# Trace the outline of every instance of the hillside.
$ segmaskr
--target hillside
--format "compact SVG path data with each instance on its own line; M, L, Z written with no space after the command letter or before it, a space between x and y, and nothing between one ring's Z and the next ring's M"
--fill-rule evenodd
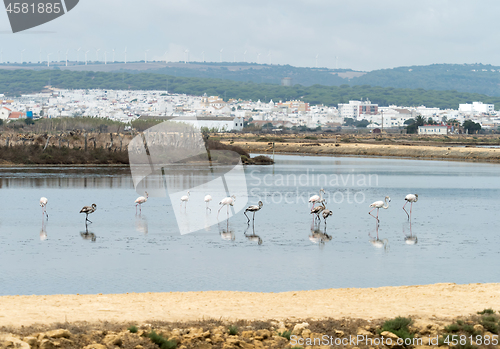
M50 70L136 74L146 73L180 77L227 80L241 82L262 83L280 85L283 78L287 77L292 79L292 84L308 87L313 85L334 86L358 86L365 85L396 88L437 90L441 91L454 90L459 92L476 93L492 96L500 96L500 66L477 64L437 64L425 66L412 66L363 72L346 69L338 69L295 67L288 65L274 65L236 62L230 63L192 62L188 63L178 62L142 62L106 64L91 62L87 65L81 63L70 62L67 67L61 63L52 62ZM0 71L21 69L42 71L49 70L45 64L0 64ZM165 77L165 90L167 85Z
M442 91L418 89L397 89L390 87L373 87L366 85L351 87L345 84L339 87L333 86L314 85L306 87L298 85L290 87L285 87L273 84L258 84L250 82L238 82L229 80L176 77L159 74L145 73L132 74L126 73L78 72L55 70L0 70L0 93L11 96L41 91L47 84L57 88L72 89L159 90L167 90L171 93L177 93L195 95L219 95L227 99L231 98L247 100L275 101L295 99L301 99L313 105L320 104L331 106L336 106L340 103L367 98L382 106L392 105L415 106L425 105L429 107L450 108L458 108L458 103L469 103L473 101L495 104L500 109L500 97L491 97L484 95L472 93L463 93L455 91Z

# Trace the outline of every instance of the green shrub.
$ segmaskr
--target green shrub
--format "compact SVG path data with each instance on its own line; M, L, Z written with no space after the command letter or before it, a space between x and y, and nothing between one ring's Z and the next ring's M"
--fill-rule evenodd
M452 333L456 333L460 330L460 326L457 324L451 324L451 325L444 327L445 331Z
M233 325L231 325L230 327L229 325L228 332L229 330L229 335L237 335L239 331L238 327Z
M412 339L415 335L410 331L409 326L413 321L409 318L401 317L397 317L397 318L390 320L385 321L382 327L378 332L381 333L385 331L388 331L393 333L404 340L404 339L408 338Z
M285 338L288 340L290 340L290 335L291 337L292 332L288 330L282 332L278 332L278 336Z
M173 349L177 347L177 342L174 340L169 340L158 334L153 330L149 333L148 337L152 342L160 347L160 349Z
M483 309L485 310L479 312L477 313L481 315L488 314L493 314L496 312L492 309L490 308L486 308L488 309Z
M135 326L130 326L128 329L128 331L132 333L136 333L138 332L138 328Z

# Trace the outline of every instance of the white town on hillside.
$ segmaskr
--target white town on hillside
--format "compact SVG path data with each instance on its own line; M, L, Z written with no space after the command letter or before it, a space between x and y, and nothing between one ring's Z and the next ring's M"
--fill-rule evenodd
M0 118L5 122L30 117L37 118L84 117L98 117L128 123L139 118L177 119L177 120L198 118L200 126L218 129L222 131L242 130L245 122L250 123L257 127L263 127L276 130L301 127L339 130L346 120L365 121L366 129L399 132L404 129L406 121L420 115L426 119L431 118L434 122L443 123L454 119L461 124L467 119L478 123L486 130L497 129L500 125L500 112L494 111L494 105L477 102L470 104L459 104L458 110L450 109L443 110L431 107L379 106L368 101L351 101L345 104L339 104L337 108L320 105L311 106L307 103L300 101L253 101L233 100L225 101L217 96L194 96L179 94L170 94L165 91L88 90L65 90L48 87L42 92L9 99L0 94ZM453 132L453 128L441 126L445 133ZM440 132L435 127L427 131ZM420 134L427 130L419 130Z

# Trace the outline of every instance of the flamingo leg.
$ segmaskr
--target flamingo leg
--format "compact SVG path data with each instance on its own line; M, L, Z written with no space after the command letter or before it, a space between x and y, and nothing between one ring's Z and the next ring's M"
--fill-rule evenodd
M219 209L217 215L217 220L220 212L220 211L224 206L223 204Z
M251 222L250 221L249 217L246 215L247 210L246 212L245 210L244 215L245 215L247 219L247 223Z
M253 222L255 218L255 211L253 214Z
M409 217L411 222L412 212L412 207L413 201L410 206L410 216Z
M410 220L410 216L406 210L405 211L405 207L408 202L409 201L406 201L403 207L403 209L407 215L408 216L408 220ZM410 211L411 213L411 208Z
M380 209L377 208L377 217L373 216L371 213L372 211L376 209L376 208L374 208L369 212L369 216L370 215L375 218L376 218L377 222L379 222L378 215L378 210Z

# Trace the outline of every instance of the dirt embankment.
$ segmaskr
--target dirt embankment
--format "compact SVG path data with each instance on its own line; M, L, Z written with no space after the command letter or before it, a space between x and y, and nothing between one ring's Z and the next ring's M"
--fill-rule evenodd
M156 348L148 336L153 331L177 343L173 348L211 348L234 349L289 348L293 346L286 336L295 335L303 340L300 347L307 347L306 339L321 338L325 335L333 339L363 336L367 338L392 338L395 342L399 337L383 331L384 321L399 316L413 319L408 329L412 336L427 341L416 347L428 346L430 338L443 337L447 333L471 336L490 336L499 334L500 317L494 311L500 309L500 284L476 284L460 285L445 283L431 285L371 288L365 289L336 289L274 293L224 292L189 292L100 295L4 296L0 298L0 348L20 347L29 348L72 348L103 349L119 346L123 348ZM364 343L353 345L349 342L346 348L362 348L375 347ZM133 324L139 328L127 331ZM333 344L323 348L337 347L341 345ZM488 309L482 316L476 313Z
M324 143L314 141L300 143L274 142L274 153L291 154L320 155L343 156L341 155L354 156L371 156L396 157L422 159L457 160L485 162L500 162L500 149L490 148L460 147L444 147L420 145L401 145L349 143ZM231 144L238 146L251 153L273 153L273 144L269 142L243 141L235 141Z

